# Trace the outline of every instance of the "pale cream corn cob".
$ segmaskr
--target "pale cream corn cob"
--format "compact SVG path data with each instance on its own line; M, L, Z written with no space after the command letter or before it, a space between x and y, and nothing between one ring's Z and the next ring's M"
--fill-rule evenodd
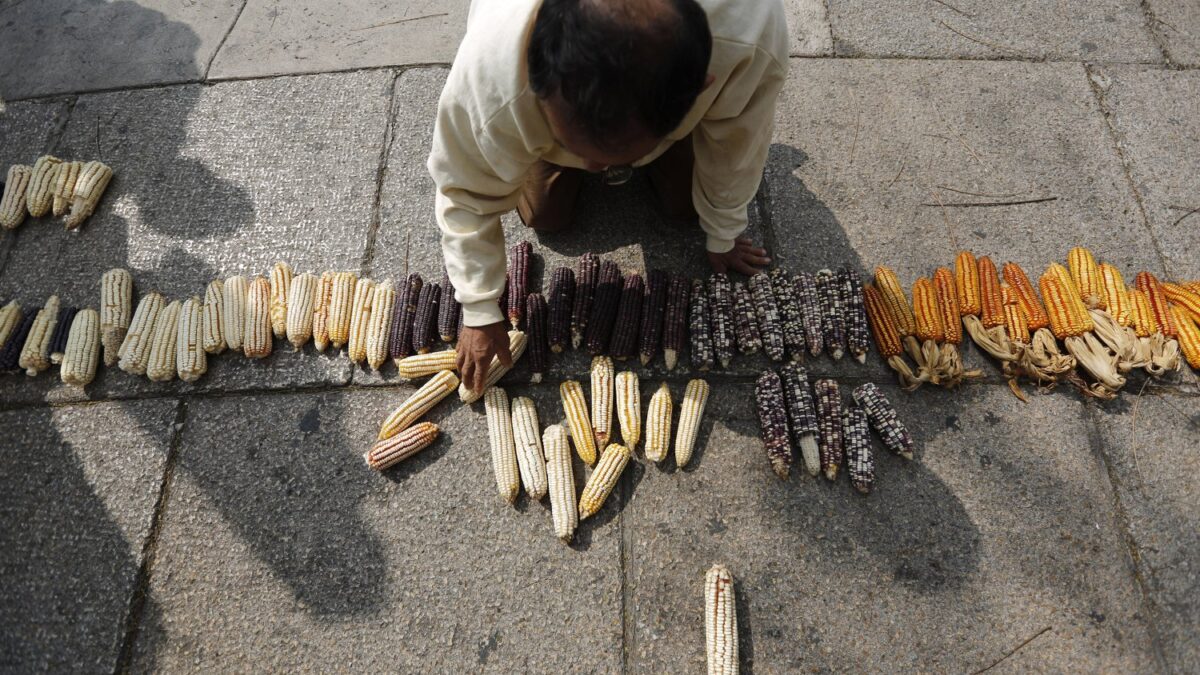
M270 322L270 285L267 279L257 275L250 281L246 295L242 342L243 353L249 358L264 358L273 351L273 338Z
M402 359L397 362L398 375L404 379L414 379L427 376L445 370L457 370L457 353L453 348L440 351L413 355Z
M66 229L76 229L94 212L113 175L111 168L99 161L89 161L81 168L74 187L71 210L65 219Z
M502 388L493 386L486 390L483 398L487 420L493 468L498 491L501 497L509 504L514 504L518 496L520 485L513 425L508 396Z
M647 412L645 454L647 459L656 463L665 460L670 450L672 407L672 400L670 391L666 382L662 382L650 401Z
M33 166L31 175L26 194L26 205L29 215L35 217L40 217L51 211L54 187L58 169L62 162L59 158L47 155L38 158Z
M590 371L590 379L591 409L590 418L596 440L596 448L605 448L611 437L614 389L614 368L612 359L606 356L598 356L593 358Z
M383 471L408 458L432 444L441 432L436 424L429 422L422 422L411 427L390 438L376 442L364 457L368 465L373 469Z
M23 318L23 314L19 305L14 299L0 309L0 346L4 345L15 330Z
M286 310L285 332L288 340L296 351L301 350L312 335L313 330L314 306L318 289L318 280L316 276L310 273L303 273L293 278L289 288Z
M22 224L27 214L26 201L26 193L32 174L32 168L26 165L14 165L8 168L3 195L0 199L0 226L9 229L14 229Z
M543 446L547 461L546 468L553 520L556 536L565 543L570 543L578 523L578 514L571 457L567 431L562 425L556 424L546 428L543 437Z
M158 316L166 303L162 295L152 291L141 298L133 314L119 353L119 369L134 375L145 375L154 335L154 327Z
M379 440L386 439L409 427L453 391L459 382L457 375L449 370L438 373L415 392L390 414L382 424L379 434Z
M639 379L634 371L623 371L616 376L615 385L617 415L621 432L623 444L634 450L640 441L642 423Z
M523 331L508 331L510 353L514 366L524 352L528 339ZM493 357L484 383L485 389L496 384L511 368L502 364L497 357ZM458 394L462 403L471 404L478 400L481 394L470 391L465 384L460 384Z
M738 643L738 628L736 610L736 599L733 580L728 568L716 563L705 575L705 610L707 671L709 675L736 675L739 670Z
M681 468L687 465L691 458L710 391L709 385L703 379L694 379L688 382L681 405L680 415L676 433L675 450L676 465Z
M193 296L184 302L180 310L177 331L175 362L177 374L183 382L194 382L207 372L207 352L203 349L202 337L204 305L198 296Z
M290 289L294 274L292 267L286 262L279 261L275 263L269 275L270 293L270 319L272 331L276 338L285 338L287 334L287 311Z
M534 500L539 500L547 494L546 461L544 457L538 418L534 401L527 397L516 397L512 403L512 424L516 449L516 454L521 480L529 497Z
M248 290L248 281L244 276L236 275L226 279L223 286L222 305L222 325L225 341L229 350L240 351L243 345L243 336L246 320L246 301Z
M623 445L612 443L604 451L585 485L580 498L579 509L580 520L584 520L598 512L616 485L631 457L631 451Z
M131 274L125 269L115 268L105 272L101 279L100 326L101 341L104 351L104 362L107 367L117 363L121 355L121 346L129 329L133 306L133 287Z
M366 359L367 337L372 311L372 302L374 298L375 284L373 280L366 278L359 280L356 286L352 306L350 326L347 345L347 353L350 360L355 363L363 363Z
M201 346L207 354L218 354L226 349L223 318L224 306L224 282L219 279L213 279L206 288L204 301L201 310Z
M595 437L589 417L587 405L580 382L573 380L568 380L560 384L560 395L564 413L576 451L582 460L590 466L596 463L596 452Z
M330 341L335 350L340 349L346 344L349 338L353 302L358 279L356 274L352 272L340 272L333 275L328 310L328 331Z
M367 361L372 370L378 371L389 358L389 336L396 297L396 293L392 281L386 280L376 286L371 303L372 306L366 341L366 353Z
M27 337L19 357L18 366L26 371L27 375L34 376L48 368L51 364L49 356L49 347L59 314L60 304L58 296L52 295L38 312Z
M164 382L173 379L176 375L176 356L179 315L183 304L179 300L175 300L166 305L155 322L154 334L146 368L146 375L151 381Z
M324 352L328 347L330 342L329 329L329 310L331 299L334 273L326 271L322 274L318 282L313 300L313 314L311 318L311 335L315 349L320 352Z
M84 386L91 383L95 376L100 352L99 316L95 310L86 308L78 311L72 323L60 369L60 378L62 382L69 385Z
M60 164L55 174L55 179L53 188L52 211L53 216L57 217L65 215L70 208L76 182L84 162L76 161L68 161Z

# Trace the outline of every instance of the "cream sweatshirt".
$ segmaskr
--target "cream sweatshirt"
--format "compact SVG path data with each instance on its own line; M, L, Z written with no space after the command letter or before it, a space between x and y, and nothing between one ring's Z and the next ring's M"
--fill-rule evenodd
M504 319L497 302L505 284L506 250L500 215L514 209L525 173L540 159L562 166L583 168L583 161L563 148L553 136L528 83L525 52L540 0L473 0L466 31L439 102L428 169L437 187L435 207L448 274L463 308L464 326L481 326ZM713 44L709 73L715 78L677 128L653 152L635 163L635 167L651 162L675 142L691 136L695 156L693 198L709 252L728 252L748 225L747 207L759 186L773 130L775 104L788 69L788 41L782 0L698 0L708 15Z

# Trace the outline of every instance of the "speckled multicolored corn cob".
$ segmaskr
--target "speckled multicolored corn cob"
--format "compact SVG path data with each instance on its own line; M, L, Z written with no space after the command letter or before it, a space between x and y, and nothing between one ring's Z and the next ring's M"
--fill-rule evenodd
M282 339L286 337L287 319L287 303L294 272L291 266L285 262L276 262L271 271L269 279L270 287L270 319L274 337Z
M318 278L310 273L303 273L293 278L290 284L286 306L285 333L294 350L300 351L312 336L313 330L314 306L318 290ZM377 319L373 315L372 322ZM384 350L386 355L386 345Z
M616 263L607 260L602 262L591 313L586 326L586 342L589 353L593 356L607 354L622 295L622 281L619 269Z
M615 487L632 454L629 448L613 442L605 448L594 470L589 477L582 491L579 502L579 519L584 520L598 512Z
M335 350L341 349L348 341L349 337L355 289L358 282L357 274L353 272L338 272L333 276L328 315L328 327L330 342Z
M789 440L785 401L781 379L774 371L766 370L757 378L755 391L756 409L760 425L761 436L772 470L782 479L788 478L793 458Z
M594 464L596 460L596 449L595 434L590 420L587 403L583 390L579 382L574 380L569 380L560 383L560 396L565 418L577 453L584 462L590 465Z
M915 443L906 426L900 421L895 409L875 383L865 383L855 388L852 394L854 401L865 410L871 426L881 438L884 445L887 449L905 459L912 460L915 455Z
M575 276L573 270L567 267L557 267L552 274L548 302L547 328L546 332L549 349L554 353L562 353L570 343L571 314L575 295Z
M683 348L689 322L689 315L690 297L692 285L690 280L680 275L672 275L669 287L663 327L663 340L664 362L668 370L673 370L678 360L678 356Z
M333 272L327 271L322 273L319 280L314 300L314 308L312 320L312 338L315 349L319 352L324 352L330 344L329 324L334 274Z
M178 300L174 300L165 306L155 322L154 338L152 342L146 369L146 375L149 380L156 382L162 382L169 381L175 378L177 374L176 362L178 326L182 303ZM269 324L267 328L269 338Z
M775 298L769 275L760 272L750 277L748 282L764 349L769 358L775 361L782 361L786 354L786 348L779 308Z
M835 481L844 457L844 440L842 434L841 416L842 404L839 389L836 381L831 379L819 379L814 384L814 397L816 401L818 428L818 441L820 460L822 471L827 479Z
M547 368L548 355L547 332L547 317L548 311L546 302L541 293L529 293L526 302L526 318L528 342L527 349L530 357L531 383L540 383Z
M570 542L578 522L578 512L567 432L561 424L548 426L543 435L543 448L546 458L546 470L552 515L556 536L565 543Z
M34 376L47 369L51 365L49 357L51 341L59 315L60 307L60 301L57 295L51 295L42 309L37 312L36 317L22 347L18 361L19 368L24 369L29 376Z
M844 354L846 349L846 336L845 309L842 299L842 294L835 274L830 269L824 269L817 272L816 279L821 305L823 333L826 352L835 360L839 360Z
M1074 247L1068 253L1068 265L1071 277L1077 288L1086 307L1090 309L1106 309L1106 299L1100 269L1094 256L1090 250L1085 247Z
M438 426L431 422L422 422L407 429L387 439L376 442L363 457L370 468L379 471L383 471L412 456L431 445L438 437L440 430Z
M83 309L76 314L71 326L67 343L60 369L60 378L66 385L85 386L91 383L95 377L100 350L99 315L94 309Z
M499 387L490 387L484 393L483 399L486 415L494 475L499 494L509 504L515 503L519 493L520 483L512 416L510 410L509 398L505 390Z
M810 475L817 476L821 469L820 456L817 438L818 428L816 409L806 371L799 363L790 363L780 368L780 377L785 399L787 416L793 442L798 447L806 469Z
M670 391L666 382L662 382L651 398L647 411L645 453L648 460L656 462L660 462L665 460L670 450L671 424L673 408L673 403Z
M844 265L837 273L844 311L846 330L847 350L853 358L860 363L864 363L869 346L868 326L863 295L863 285L859 271Z
M512 358L512 365L516 364L524 352L527 342L527 335L521 331L508 331L510 353ZM493 356L483 385L485 389L496 384L513 366L507 366L501 363L498 357ZM459 387L459 398L463 403L470 404L477 400L480 394L470 390L464 382Z
M119 361L118 365L121 370L134 375L144 375L154 333L154 325L159 314L166 303L162 295L156 292L151 292L142 296L133 314L119 353ZM242 298L244 304L244 294Z
M508 272L508 294L507 317L513 329L520 328L524 317L525 303L528 292L528 282L531 262L532 246L530 242L519 242L511 248L511 259Z
M809 354L814 357L819 356L825 349L820 295L817 286L815 276L810 273L802 271L795 275L792 284L798 299L802 316L804 334Z
M715 360L709 316L708 298L701 280L697 279L692 282L688 320L691 361L693 368L702 371L712 370Z
M845 407L842 422L847 467L851 485L861 494L868 494L873 487L875 479L875 470L866 410L856 405Z
M21 352L38 314L38 310L25 314L17 325L10 333L7 340L0 350L0 372L9 372L17 370Z
M187 382L195 382L207 372L207 355L202 346L203 303L198 296L193 296L184 302L180 310L176 334L175 355L176 372L180 380Z
M517 461L521 480L527 494L533 500L539 500L546 495L547 486L546 462L543 452L541 431L535 404L533 400L527 397L518 397L512 400L512 422Z
M272 352L273 345L269 311L270 287L267 279L257 275L249 283L245 303L245 316L242 337L243 352L247 358L264 358Z
M676 466L682 468L689 463L693 453L710 390L708 383L701 379L693 379L688 382L680 408L680 416L676 432L675 449Z
M1009 262L1004 265L1002 272L1004 279L1017 295L1031 330L1035 331L1049 326L1049 318L1035 290L1023 269L1015 263Z
M611 438L614 392L614 366L611 358L604 356L597 356L592 359L590 371L590 384L591 404L590 421L596 441L596 448L604 448Z
M1148 301L1160 333L1169 338L1176 338L1179 332L1169 309L1169 304L1158 279L1149 272L1144 271L1138 273L1135 280L1137 289L1145 295Z
M417 306L424 282L418 273L410 273L407 278L397 290L397 295L393 311L389 342L389 356L397 361L415 353L412 347L414 331L413 327L417 311Z
M783 268L775 268L769 273L773 294L779 309L780 320L786 351L793 360L801 360L807 346L806 342L801 304L792 279ZM737 306L739 302L736 289L734 293L735 311L735 332L741 332L741 322L745 320ZM757 318L752 313L750 317L753 323L753 330L757 336ZM753 305L748 295L747 300Z
M644 366L649 364L660 351L670 278L664 270L656 269L649 272L647 276L646 288L639 325L638 349L640 362Z
M437 329L436 323L441 292L440 285L436 283L423 285L417 298L416 310L413 318L412 329L412 347L414 352L420 354L428 353L432 347Z
M74 307L62 307L59 311L49 346L49 359L51 364L60 364L64 354L70 330L74 317L78 309Z
M25 165L13 165L8 168L3 195L0 199L0 226L9 229L14 229L22 224L27 214L26 199L27 189L32 176L32 167Z
M438 333L442 342L449 343L454 342L457 338L461 323L461 306L455 295L456 291L449 278L448 273L444 273L440 287L441 293L438 305Z
M741 353L747 355L756 353L763 347L757 324L757 320L749 290L743 283L737 281L734 285L733 295L734 299L734 332L738 348ZM795 356L799 352L791 350L792 355ZM803 336L803 331L801 327L801 336Z
M725 273L716 273L709 277L707 287L711 331L715 360L724 368L728 368L733 358L735 346L732 282Z
M57 173L62 160L53 156L45 155L38 158L33 166L26 194L26 207L30 216L35 217L43 216L52 209L53 189Z
M224 331L223 313L224 301L224 282L220 279L213 279L206 288L202 310L201 333L201 345L207 354L217 354L225 350L227 346ZM308 322L311 328L311 315Z
M361 278L356 285L352 307L350 328L347 345L347 355L352 363L360 364L366 361L367 342L376 284L371 278Z
M126 269L114 268L104 273L101 278L101 295L99 308L101 341L104 349L104 364L110 366L116 364L120 357L120 348L130 324L133 310L133 286L131 274Z
M70 230L77 229L88 218L93 214L113 175L112 169L100 161L89 161L83 165L77 178L72 196L72 203L70 212L65 219L66 228Z
M645 290L644 279L640 274L631 273L625 277L616 319L608 350L612 357L618 360L625 360L636 355L638 347L639 327Z
M382 440L389 438L409 427L450 394L459 384L459 379L454 372L447 370L438 373L423 385L399 406L390 413L381 426L378 438Z
M594 254L589 252L580 257L576 282L575 293L572 306L571 331L573 348L578 349L583 346L587 332L587 328L591 315L598 284L600 269L600 259Z
M706 573L705 586L706 659L708 675L737 675L739 667L738 644L738 627L734 583L730 572L722 565L716 564Z
M637 374L632 371L622 371L616 375L614 384L615 396L615 406L623 444L633 450L641 440L642 422L641 408L640 385Z
M391 323L394 312L396 294L392 280L386 280L375 287L371 301L371 311L366 332L366 360L372 370L377 371L385 364L391 354L389 340ZM311 310L305 313L311 317ZM289 324L289 337L292 330Z
M56 173L53 187L52 216L59 217L65 215L70 208L76 182L84 162L76 161L68 161L60 164Z

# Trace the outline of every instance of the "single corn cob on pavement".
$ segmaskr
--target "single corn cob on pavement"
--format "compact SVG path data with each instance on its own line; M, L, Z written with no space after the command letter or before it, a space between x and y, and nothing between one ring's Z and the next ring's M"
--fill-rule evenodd
M584 487L579 502L579 520L584 520L598 512L616 485L631 456L631 451L623 445L612 443L607 446L604 451Z

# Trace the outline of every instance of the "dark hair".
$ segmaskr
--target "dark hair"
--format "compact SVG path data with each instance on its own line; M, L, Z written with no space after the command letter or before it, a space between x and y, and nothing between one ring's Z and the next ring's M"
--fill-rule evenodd
M664 0L639 7L636 0L545 0L536 17L527 54L530 87L539 98L546 99L558 93L569 107L573 121L590 140L603 147L612 135L628 131L633 122L660 139L678 126L704 87L713 44L706 14L695 0ZM660 4L668 10L650 13L654 4Z

